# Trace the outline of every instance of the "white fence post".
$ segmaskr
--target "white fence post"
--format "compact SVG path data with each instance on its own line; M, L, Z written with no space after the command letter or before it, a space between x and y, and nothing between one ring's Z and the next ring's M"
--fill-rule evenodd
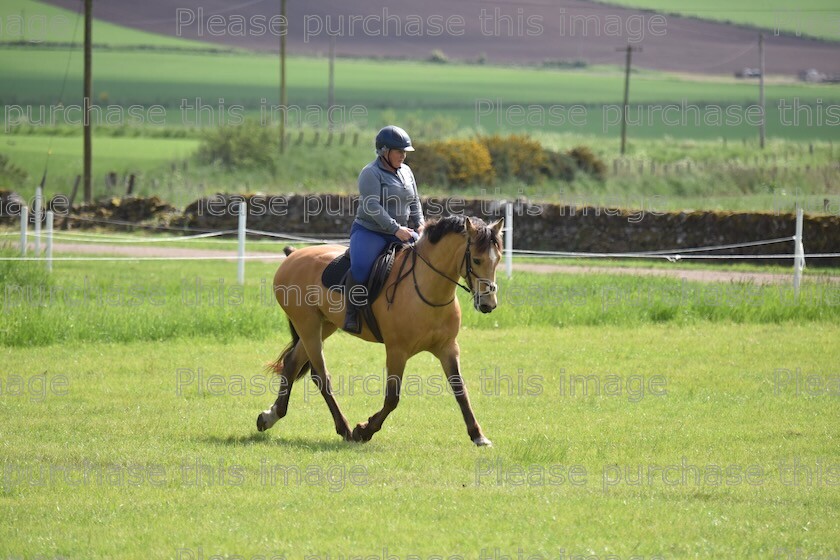
M239 205L238 234L238 282L240 285L244 285L245 277L245 248L246 220L247 216L246 211L246 204L243 200Z
M512 279L512 261L513 239L513 203L507 202L505 206L505 223L504 227L505 233L505 262L507 278Z
M52 258L53 256L53 240L54 218L54 213L51 211L46 211L46 267L48 272L52 272L53 264Z
M794 294L794 300L798 303L799 299L800 287L802 272L805 266L805 257L803 241L803 209L798 206L796 218L796 229L794 242L795 244L794 251L794 276L793 280Z
M20 213L21 225L20 246L21 256L26 256L27 250L28 209L27 207L23 206Z
M33 212L34 224L34 249L36 257L41 257L41 241L40 237L41 233L41 219L42 197L42 191L41 187L37 187L35 196Z

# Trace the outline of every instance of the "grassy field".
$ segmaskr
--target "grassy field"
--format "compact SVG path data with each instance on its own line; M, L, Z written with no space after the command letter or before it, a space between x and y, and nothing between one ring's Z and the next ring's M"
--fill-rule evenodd
M182 161L190 158L200 142L196 139L123 138L108 136L97 136L95 140L96 156L94 160L93 175L102 177L109 171L126 172L149 172L164 167L166 163ZM0 151L10 156L16 164L34 176L40 176L46 163L58 177L74 177L82 168L83 140L81 136L59 137L34 135L32 136L6 137Z
M277 264L248 262L246 286L236 285L236 266L232 263L204 262L56 262L56 275L47 276L41 263L27 262L25 268L17 261L0 261L0 276L4 283L0 344L11 346L51 345L60 343L160 341L181 337L200 336L261 338L285 328L271 294L271 280ZM771 324L808 321L830 324L840 319L840 285L827 283L816 273L804 283L799 305L795 305L790 285L764 286L749 284L704 284L672 278L566 274L549 275L517 272L513 279L498 278L505 304L489 318L469 313L464 315L464 326L470 329L489 330L526 326L543 327L676 325L688 326L709 321L745 324ZM4 250L6 258L16 256L12 249ZM468 298L461 301L469 309Z
M0 468L2 472L0 555L12 557L277 557L375 556L548 557L626 558L767 557L797 550L822 558L838 554L840 457L831 437L836 432L837 292L794 308L776 290L749 304L736 302L748 285L717 299L702 285L690 285L693 295L672 306L631 298L633 292L665 296L673 285L648 279L583 276L553 277L522 274L501 286L502 304L491 316L466 311L461 340L463 372L479 419L495 447L473 449L456 406L431 355L418 355L407 364L402 403L371 443L346 445L335 436L326 407L307 380L294 389L289 416L264 435L255 432L254 419L274 398L262 365L274 358L289 337L278 307L260 302L260 281L274 266L249 264L247 286L236 296L231 263L59 263L51 279L36 264L0 261L4 303L0 355ZM380 408L383 349L339 333L328 341L326 353L340 404L353 424ZM90 299L38 305L36 297L13 300L14 287L50 286L54 293L79 294L88 278ZM561 303L564 290L584 290L583 303ZM533 300L533 294L549 287L555 295ZM220 281L224 282L223 298L210 300ZM194 299L197 279L206 291Z
M836 3L831 0L803 0L793 3L786 0L768 0L758 3L748 0L710 0L699 5L695 2L683 0L676 1L670 0L597 0L603 3L652 10L662 13L693 16L698 18L763 28L777 32L822 38L833 41L840 41L840 30L836 25L840 15Z

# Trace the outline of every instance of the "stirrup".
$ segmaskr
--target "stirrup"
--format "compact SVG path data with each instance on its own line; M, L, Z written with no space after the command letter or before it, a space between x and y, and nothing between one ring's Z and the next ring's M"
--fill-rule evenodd
M358 309L348 302L343 329L348 333L357 334L361 333L361 325L359 319Z

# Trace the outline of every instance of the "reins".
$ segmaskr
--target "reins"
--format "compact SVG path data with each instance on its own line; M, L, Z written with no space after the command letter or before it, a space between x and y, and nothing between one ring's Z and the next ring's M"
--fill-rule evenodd
M468 236L467 244L462 261L466 267L466 275L468 286L464 285L457 280L454 280L437 268L417 251L415 244L410 244L409 247L412 253L411 257L412 263L410 269L403 273L409 258L404 258L398 271L396 280L386 289L386 299L389 305L393 304L395 298L397 286L411 273L415 290L419 298L426 304L432 307L444 307L450 305L455 299L454 295L450 300L444 303L434 303L428 300L422 293L416 277L417 260L418 256L429 268L442 277L471 294L473 293L471 287L471 279L473 275L471 263L471 240Z

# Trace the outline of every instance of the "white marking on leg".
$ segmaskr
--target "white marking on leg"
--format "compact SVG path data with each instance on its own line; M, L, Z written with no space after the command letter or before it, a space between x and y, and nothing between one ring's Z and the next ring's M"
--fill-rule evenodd
M481 436L474 439L473 438L473 443L478 446L483 446L492 447L492 443L489 439L484 436Z
M265 430L269 429L280 419L276 411L276 405L272 405L270 409L262 412L263 421L265 422Z

